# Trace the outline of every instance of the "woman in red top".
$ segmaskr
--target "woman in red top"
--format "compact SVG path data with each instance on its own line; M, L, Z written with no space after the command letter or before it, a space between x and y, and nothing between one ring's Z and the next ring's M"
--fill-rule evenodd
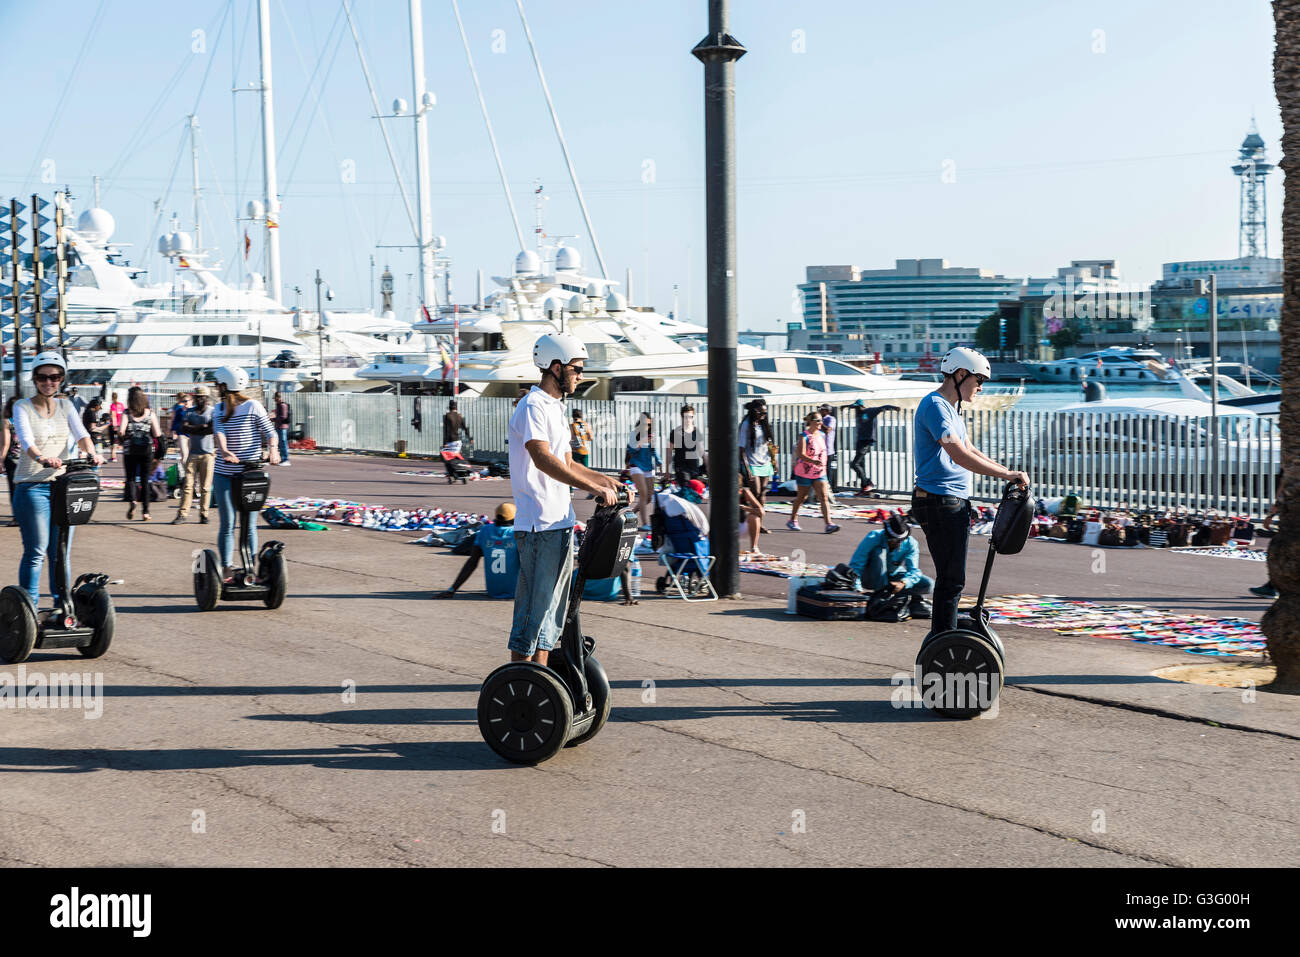
M822 419L818 413L812 412L805 417L805 428L798 442L794 472L797 488L796 495L787 529L800 530L797 520L799 509L807 497L810 489L815 490L825 524L825 532L829 534L840 530L840 526L831 522L827 491L828 485L826 475L828 457Z

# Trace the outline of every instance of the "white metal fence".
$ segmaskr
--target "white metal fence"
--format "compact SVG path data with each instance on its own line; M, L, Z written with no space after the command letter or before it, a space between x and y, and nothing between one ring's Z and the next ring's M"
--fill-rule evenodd
M1273 501L1280 464L1280 433L1276 421L1266 417L1220 417L1214 432L1210 418L1014 410L969 411L965 415L971 442L993 460L1029 473L1036 494L1046 498L1076 493L1085 504L1105 507L1218 509L1234 514L1262 515ZM349 393L296 393L289 396L295 424L324 448L390 452L403 440L409 453L436 455L442 444L442 420L449 398L419 396L421 429L413 427L416 397ZM669 430L680 423L681 397L636 397L605 401L568 400L566 407L580 409L593 434L589 464L596 469L621 470L640 412L650 412L654 424L653 443L665 460ZM865 455L864 468L880 493L908 494L913 486L913 413L909 411L887 411L877 416L877 441ZM506 453L511 398L459 397L458 404L479 452ZM804 415L817 405L767 400L777 446L777 475L790 478L794 451ZM856 487L858 480L850 468L856 437L851 414L837 409L835 485ZM973 491L978 500L995 501L1001 497L1002 482L976 475ZM691 397L701 435L707 432L708 399Z

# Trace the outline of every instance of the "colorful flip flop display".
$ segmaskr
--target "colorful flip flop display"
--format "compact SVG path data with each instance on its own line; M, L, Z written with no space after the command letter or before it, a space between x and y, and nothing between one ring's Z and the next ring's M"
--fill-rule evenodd
M786 556L765 556L759 557L751 556L739 562L740 571L784 578L804 576L824 576L828 569L828 565L798 561Z
M446 470L400 470L393 473L399 475L446 479ZM504 480L504 476L493 476L489 474L487 468L472 470L467 477L470 481L497 481Z
M1242 618L1220 618L1191 614L1177 614L1137 604L1104 604L1049 595L1020 594L988 598L985 603L992 622L1022 627L1054 630L1063 635L1134 641L1175 647L1193 654L1263 658L1266 642L1258 624ZM968 598L962 601L962 608L973 607L974 599Z

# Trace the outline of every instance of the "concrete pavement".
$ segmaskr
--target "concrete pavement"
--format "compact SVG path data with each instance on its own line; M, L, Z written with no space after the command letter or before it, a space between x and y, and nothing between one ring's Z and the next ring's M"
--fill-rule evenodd
M103 716L89 721L80 711L0 710L0 762L7 798L0 810L0 861L10 864L73 865L880 865L1255 866L1300 864L1299 699L1163 681L1152 670L1198 660L1175 650L1006 628L1009 679L995 718L955 723L891 703L893 675L909 672L923 626L816 622L784 615L784 580L742 574L743 600L695 605L648 595L638 606L587 603L582 618L614 685L613 718L599 737L534 769L505 765L480 741L474 710L479 682L505 655L511 605L474 594L479 577L455 600L434 602L428 596L451 582L463 559L405 542L415 535L333 527L327 532L269 532L287 541L291 596L280 611L230 603L204 615L194 608L189 575L190 553L215 539L215 525L170 526L162 509L151 524L122 522L123 505L105 500L74 551L74 572L102 569L127 582L114 588L119 630L110 654L93 662L55 652L33 654L27 672L93 670L104 675ZM1151 601L1163 607L1257 614L1266 606L1243 591L1261 571L1254 563L1141 552L1108 552L1105 574L1091 574L1091 549L1031 543L1021 555L998 560L990 593L1030 592ZM298 456L292 468L272 470L274 495L323 495L396 505L443 504L483 511L510 492L508 481L449 487L444 480L393 474L428 464L381 458ZM838 537L780 530L763 538L768 552L805 548L811 561L843 560L867 526L849 521ZM0 568L17 569L18 533L0 538ZM977 584L985 545L974 541L970 580Z

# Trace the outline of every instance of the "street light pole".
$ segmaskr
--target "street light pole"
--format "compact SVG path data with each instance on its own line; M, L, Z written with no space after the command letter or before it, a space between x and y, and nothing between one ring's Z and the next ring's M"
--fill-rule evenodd
M706 160L707 303L709 404L708 413L709 452L712 463L711 473L710 549L716 559L711 575L717 593L725 597L739 597L739 559L736 529L739 500L736 477L739 471L737 412L737 330L735 296L735 216L734 63L748 51L728 32L729 0L710 0L708 34L691 51L704 65Z
M317 306L319 381L318 391L324 394L325 390L323 351L323 313L321 301L321 289L322 281L319 269L317 269L315 277Z

